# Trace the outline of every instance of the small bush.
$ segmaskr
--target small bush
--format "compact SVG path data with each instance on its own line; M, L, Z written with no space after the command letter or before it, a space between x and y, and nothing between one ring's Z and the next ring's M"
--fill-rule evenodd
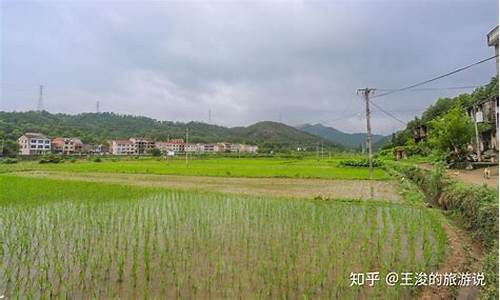
M47 155L46 155L40 159L39 163L42 164L48 163L52 163L56 164L61 162L62 160L63 159L59 156L53 154L49 154Z
M358 167L369 167L369 160L365 158L366 159L355 159L343 160L339 162L340 167L341 166ZM383 165L382 161L374 159L373 158L372 165L373 163L373 167L379 167L383 166Z
M18 162L18 160L14 158L7 158L1 161L3 162L1 163L6 164L14 164Z
M102 162L102 159L99 157L97 157L93 159L93 162L100 163L98 162Z

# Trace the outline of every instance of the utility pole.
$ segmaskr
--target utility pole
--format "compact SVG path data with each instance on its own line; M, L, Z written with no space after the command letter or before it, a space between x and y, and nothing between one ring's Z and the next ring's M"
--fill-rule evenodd
M211 111L209 108L208 115L208 124L211 124Z
M323 153L324 155L323 148L323 141L321 141L321 160L323 160Z
M476 114L477 110L477 106L475 103L473 106L473 117L475 133L476 143L476 150L479 163L480 161L481 163L481 157L480 142L478 129L477 122Z
M40 85L39 90L39 96L37 108L38 111L42 111L44 110L43 103L43 85Z
M184 151L185 149L185 154L186 166L188 166L188 154L187 147L189 140L188 141L189 137L189 128L186 128L186 140L185 147Z
M316 147L316 156L318 162L319 160L319 142L317 142Z
M368 150L369 170L369 176L371 181L373 173L372 148L371 126L370 119L370 103L369 96L376 90L372 88L365 88L363 89L359 89L357 90L357 94L362 94L360 95L364 96L366 106L366 110L367 132L367 142Z
M96 113L100 113L100 103L97 99L96 104Z

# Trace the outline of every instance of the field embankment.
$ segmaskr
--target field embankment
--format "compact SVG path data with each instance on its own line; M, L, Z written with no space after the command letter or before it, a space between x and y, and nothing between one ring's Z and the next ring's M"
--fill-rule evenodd
M481 249L474 252L479 253L484 249L485 257L475 257L479 262L479 267L485 272L486 284L482 291L482 298L489 299L498 299L498 245L499 223L498 209L499 202L498 193L498 189L489 188L485 185L471 185L451 179L445 175L444 170L428 170L420 168L414 165L402 164L391 164L391 167L408 179L412 180L421 188L424 193L428 203L434 206L444 209L451 218L456 220L467 231L469 235Z

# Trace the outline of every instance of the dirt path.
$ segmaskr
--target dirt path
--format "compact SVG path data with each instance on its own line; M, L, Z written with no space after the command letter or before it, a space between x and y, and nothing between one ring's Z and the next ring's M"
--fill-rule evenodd
M466 170L446 170L448 175L452 178L457 179L466 183L477 184L479 185L486 184L490 187L498 188L499 184L499 169L498 165L493 167L490 167L491 175L489 179L484 178L484 169ZM419 168L420 167L427 170L433 170L433 166L430 164L419 164Z
M195 190L272 196L302 198L311 198L319 196L324 198L369 199L371 184L373 188L373 198L388 201L401 202L402 199L398 192L398 187L396 181L374 181L370 184L369 180L341 180L307 179L263 178L247 178L165 175L89 173L61 172L50 172L36 171L14 173L19 176L43 177L66 180L73 180L129 184L145 186Z
M447 222L442 223L448 237L449 249L450 251L446 259L437 272L441 274L449 272L455 273L462 272L474 272L481 271L481 262L479 258L483 258L483 252L481 248L473 242L467 232ZM470 285L471 286L459 287L454 291L449 287L439 286L431 286L426 289L421 296L421 299L429 300L440 299L449 299L470 300L479 298L479 290L477 287Z

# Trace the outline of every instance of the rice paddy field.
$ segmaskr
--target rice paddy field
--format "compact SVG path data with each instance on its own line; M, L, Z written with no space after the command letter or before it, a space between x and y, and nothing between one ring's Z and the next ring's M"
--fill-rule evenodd
M182 159L178 158L173 160L155 159L148 158L144 159L134 159L104 158L101 163L87 160L67 161L57 164L39 164L37 160L8 165L0 163L0 172L43 170L47 171L84 172L95 172L112 173L174 175L208 176L227 177L265 177L298 178L341 179L350 179L361 180L369 178L368 168L346 167L339 166L340 158L332 158L319 161L313 158L297 159L267 158L208 158L203 159L191 158L188 164ZM381 169L374 169L373 178L379 180L385 180L391 178Z
M406 299L417 292L409 287L379 285L372 287L350 287L350 272L391 271L435 271L447 254L447 237L441 225L441 214L422 206L380 201L327 201L174 190L126 185L23 177L0 173L0 238L1 244L0 293L9 298L99 298L260 299L264 298L297 299L327 298L348 299L378 298L383 299ZM110 172L115 162L93 163L86 162L49 166L55 168L71 168L78 173L87 170ZM128 172L135 170L160 170L156 161L121 164ZM279 174L281 162L257 172L258 166L249 167L253 174ZM212 171L206 164L198 168L205 173L224 171L214 162ZM307 164L299 163L294 167L307 169Z

